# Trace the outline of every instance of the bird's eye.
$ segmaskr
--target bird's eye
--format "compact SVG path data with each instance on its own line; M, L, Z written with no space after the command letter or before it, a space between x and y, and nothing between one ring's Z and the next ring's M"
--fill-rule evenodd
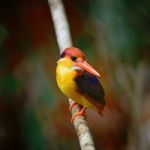
M76 61L77 59L77 57L75 56L71 56L72 61Z

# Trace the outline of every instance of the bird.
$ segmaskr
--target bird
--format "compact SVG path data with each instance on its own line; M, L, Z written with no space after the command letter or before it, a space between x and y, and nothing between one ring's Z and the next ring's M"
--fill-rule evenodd
M70 98L75 102L70 105L69 110L71 110L74 106L74 105L78 104L82 106L82 109L74 114L71 119L71 122L73 122L77 116L84 115L85 115L86 109L88 108L96 110L102 117L103 113L103 110L106 102L105 101L105 97L104 99L105 94L104 90L100 82L100 75L87 61L87 59L84 53L79 48L73 47L69 47L64 49L64 51L60 54L60 58L57 62L56 71L56 79L58 86L64 95L65 95L69 98Z

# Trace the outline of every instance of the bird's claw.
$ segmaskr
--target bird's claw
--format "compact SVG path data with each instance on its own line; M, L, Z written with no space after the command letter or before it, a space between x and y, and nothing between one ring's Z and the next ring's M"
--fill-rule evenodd
M78 112L77 112L73 115L71 119L71 123L73 123L73 121L74 121L76 117L80 116L84 116L85 114L85 112L86 108L84 107Z
M74 106L78 104L79 103L73 102L72 103L69 107L69 111L71 111Z

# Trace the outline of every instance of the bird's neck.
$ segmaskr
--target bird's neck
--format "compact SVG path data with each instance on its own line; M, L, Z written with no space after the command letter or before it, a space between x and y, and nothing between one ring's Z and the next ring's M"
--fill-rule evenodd
M68 80L66 79L74 79L77 74L77 73L73 68L73 66L72 66L67 63L63 62L64 63L59 63L58 62L56 71L57 79L58 80L63 82Z

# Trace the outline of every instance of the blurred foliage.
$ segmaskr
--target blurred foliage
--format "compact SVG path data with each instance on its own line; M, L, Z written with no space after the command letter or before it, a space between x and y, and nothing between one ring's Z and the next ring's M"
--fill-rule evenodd
M150 71L149 67L150 57L150 2L146 0L115 0L117 1L109 0L63 0L69 22L74 45L83 50L86 54L90 63L94 65L101 74L101 81L104 87L106 95L107 105L105 109L103 118L100 118L97 113L89 109L87 113L87 120L91 129L95 143L97 149L109 150L124 149L137 149L148 150L150 146L149 136L150 134L149 128L150 116L149 105L150 107L150 87L149 83L150 77ZM6 150L19 149L38 150L56 149L73 150L80 149L77 137L73 127L70 123L70 114L68 110L67 98L61 93L56 84L55 77L55 72L56 62L59 57L59 53L53 24L50 13L48 4L46 0L24 0L4 1L0 1L0 99L0 150Z
M0 26L0 47L2 47L4 41L7 36L8 33L7 32L5 28L1 25Z

